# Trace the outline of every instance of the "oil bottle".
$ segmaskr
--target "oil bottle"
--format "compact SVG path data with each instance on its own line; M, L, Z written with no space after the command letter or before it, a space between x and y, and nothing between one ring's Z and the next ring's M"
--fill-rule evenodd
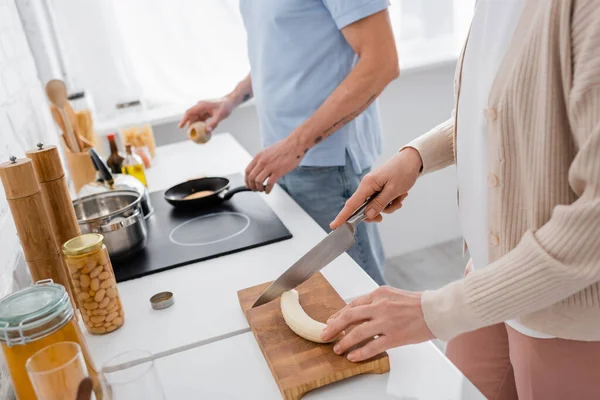
M132 148L131 144L126 144L126 156L122 166L122 173L135 177L147 187L147 182L143 162L140 156L132 152Z

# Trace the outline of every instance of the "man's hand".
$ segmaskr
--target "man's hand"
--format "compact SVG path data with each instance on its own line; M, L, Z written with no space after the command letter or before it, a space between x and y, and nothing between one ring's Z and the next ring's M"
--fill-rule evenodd
M200 101L195 105L186 111L179 124L179 128L180 128L198 121L207 122L206 131L211 133L222 120L229 116L235 105L228 99L218 101Z
M371 201L366 210L367 222L378 222L382 220L381 212L392 213L401 207L404 200L417 179L422 163L419 153L414 148L405 148L380 167L365 176L356 191L350 198L330 226L334 229L341 225L370 197L379 192L377 196Z
M420 343L435 338L426 323L421 306L421 293L409 292L385 286L379 288L367 295L357 298L335 314L327 321L327 325L322 334L322 340L331 340L343 332L348 330L341 340L334 346L334 353L342 354L358 345L355 349L351 350L347 357L351 362L359 362L375 356L391 348L404 345Z
M265 191L267 194L271 192L276 182L283 176L298 166L305 153L301 150L299 145L295 144L292 138L288 138L274 144L258 153L246 169L245 174L245 178L246 186L254 191ZM264 182L268 177L268 182L265 186Z

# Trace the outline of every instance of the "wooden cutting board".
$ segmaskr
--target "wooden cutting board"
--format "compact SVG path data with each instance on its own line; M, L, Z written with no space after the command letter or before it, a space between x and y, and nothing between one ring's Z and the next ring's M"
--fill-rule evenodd
M255 309L249 308L270 283L263 284L238 291L239 302L275 380L285 400L297 400L311 390L357 375L369 373L381 374L389 372L390 368L388 356L384 353L370 360L360 363L352 363L344 356L338 356L332 351L333 344L319 344L308 341L295 334L284 321L280 308L280 298ZM333 288L321 273L317 273L297 288L302 308L314 319L324 322L334 313L345 306L345 302Z

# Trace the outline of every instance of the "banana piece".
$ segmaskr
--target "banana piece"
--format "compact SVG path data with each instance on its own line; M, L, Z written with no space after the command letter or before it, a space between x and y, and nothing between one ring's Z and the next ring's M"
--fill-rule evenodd
M321 339L321 333L326 326L325 324L315 320L308 316L300 304L299 299L299 293L295 290L291 290L283 293L281 297L281 310L285 321L292 331L303 338L310 341L318 343L328 343Z

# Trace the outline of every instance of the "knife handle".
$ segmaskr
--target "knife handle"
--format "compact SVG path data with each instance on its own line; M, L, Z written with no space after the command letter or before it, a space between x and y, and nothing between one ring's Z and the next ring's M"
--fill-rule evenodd
M372 196L367 199L349 218L346 223L350 225L353 229L355 231L358 224L366 219L365 211L367 206L370 202L373 199L380 193L378 192Z

